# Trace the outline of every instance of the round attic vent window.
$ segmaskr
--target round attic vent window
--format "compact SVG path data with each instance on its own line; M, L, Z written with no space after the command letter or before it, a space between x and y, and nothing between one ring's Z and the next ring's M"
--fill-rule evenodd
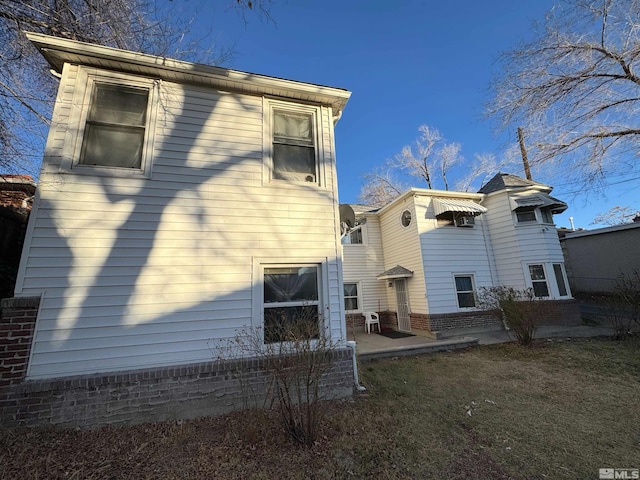
M412 215L410 211L406 210L402 213L401 218L401 222L404 227L406 227L410 225L412 219Z

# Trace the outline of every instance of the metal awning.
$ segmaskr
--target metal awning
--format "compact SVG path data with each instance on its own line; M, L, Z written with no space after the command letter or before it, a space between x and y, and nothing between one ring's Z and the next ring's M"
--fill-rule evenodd
M488 209L470 200L442 198L433 198L433 203L436 216L449 212L456 212L467 213L465 214L476 216L487 212Z
M566 210L568 206L565 202L545 194L539 193L541 194L537 194L522 196L515 196L510 198L510 201L512 210L525 207L548 207L554 213L560 213Z
M394 268L389 269L382 273L377 276L378 279L385 280L400 278L408 278L413 276L413 272L397 264Z

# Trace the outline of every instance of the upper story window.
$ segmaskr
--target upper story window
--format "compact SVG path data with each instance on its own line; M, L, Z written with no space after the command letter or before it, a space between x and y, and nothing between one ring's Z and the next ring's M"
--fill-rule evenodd
M271 111L272 122L271 179L276 180L286 180L296 182L303 182L318 183L318 155L316 141L316 119L317 115L315 109L302 108L298 111L274 107Z
M69 142L72 150L61 165L63 169L95 175L124 176L142 175L146 176L150 175L155 119L156 80L109 72L79 66L74 103L80 111L76 142Z
M510 198L510 202L518 224L534 223L553 224L553 214L560 213L567 209L567 204L560 200L554 198L547 194L539 192L527 195L518 195Z
M534 207L524 207L518 208L515 212L518 223L533 223L537 222L536 212Z
M446 226L472 228L475 226L475 217L469 214L461 212L445 212L436 216L438 227Z
M352 229L342 236L341 241L342 245L360 245L364 244L364 234L363 230L365 225L359 225Z
M82 146L79 163L83 165L137 169L141 169L144 144L149 94L150 90L96 82L93 86L90 105L85 126Z

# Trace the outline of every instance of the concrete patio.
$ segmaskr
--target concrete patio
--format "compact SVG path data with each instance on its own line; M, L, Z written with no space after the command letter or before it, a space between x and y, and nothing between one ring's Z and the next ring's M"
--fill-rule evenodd
M430 337L427 332L414 331L412 336L394 339L383 336L377 333L356 332L349 335L349 340L355 340L356 344L356 350L359 360L369 360L373 359L400 356L410 356L441 351L445 351L465 348L479 344L479 338L471 336L460 336L440 340L436 340Z

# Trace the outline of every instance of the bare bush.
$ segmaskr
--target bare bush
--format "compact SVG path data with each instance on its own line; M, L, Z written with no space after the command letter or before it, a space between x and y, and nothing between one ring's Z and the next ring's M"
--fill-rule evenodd
M263 398L264 406L278 409L284 429L291 438L301 444L309 447L313 446L317 438L321 419L324 412L322 404L326 393L323 387L323 379L334 368L337 343L331 341L327 333L321 328L322 322L315 308L306 310L303 306L294 316L284 310L271 309L270 319L264 319L268 328L246 329L241 331L232 339L217 346L214 350L218 361L233 360L237 366L236 376L242 383L247 401L255 405L258 394L247 380L251 378L251 371L257 361L261 368L269 374L270 380Z
M538 308L538 301L534 294L533 289L517 289L512 287L502 286L495 287L483 287L479 289L478 296L480 309L499 311L505 324L510 334L522 345L529 345L533 341L536 329L540 322L540 318Z

